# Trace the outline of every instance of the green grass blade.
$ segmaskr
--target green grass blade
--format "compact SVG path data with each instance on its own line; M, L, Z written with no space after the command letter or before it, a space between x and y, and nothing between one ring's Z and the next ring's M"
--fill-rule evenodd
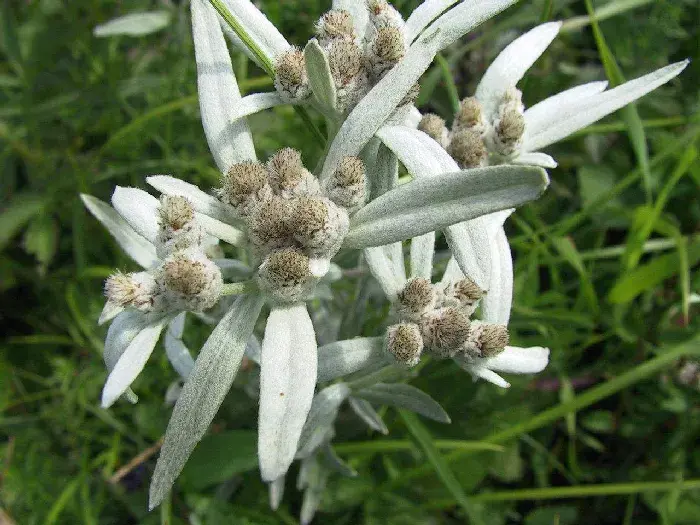
M609 397L622 390L657 373L681 357L693 355L700 355L700 334L690 339L665 351L660 351L659 355L604 383L592 388L577 396L568 402L559 404L536 415L525 421L489 435L482 441L499 444L547 425L565 416L569 413L577 411ZM408 484L411 480L419 478L428 474L433 470L432 466L423 466L403 472L400 478L389 483L381 488L391 488ZM446 456L447 462L454 462L473 452L469 451L455 451Z
M436 474L470 518L470 523L476 525L483 523L472 503L468 500L464 491L456 477L435 446L432 437L416 415L405 410L399 410L400 415L410 432L416 440Z
M652 195L651 176L645 130L635 104L630 104L621 110L623 119L627 125L630 141L642 173L642 179L647 202L651 202ZM608 46L603 34L600 28L590 0L586 0L586 7L590 18L596 44L608 78L612 87L622 84L625 80L621 70Z

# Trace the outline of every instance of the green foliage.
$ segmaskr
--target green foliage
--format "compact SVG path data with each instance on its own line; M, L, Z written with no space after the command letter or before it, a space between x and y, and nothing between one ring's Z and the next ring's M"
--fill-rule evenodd
M540 200L518 210L507 226L515 258L515 300L511 328L513 344L549 346L552 350L550 366L537 377L509 377L513 386L506 392L484 382L474 383L451 362L430 361L411 382L442 405L453 422L449 426L388 408L380 411L390 435L369 434L347 406L341 407L335 450L360 476L353 479L331 476L317 523L525 523L529 525L580 523L695 523L700 509L699 390L678 381L678 371L688 359L698 359L700 264L700 164L697 159L700 133L700 7L695 0L603 0L591 2L599 18L594 37L584 0L521 2L445 52L421 81L420 109L449 117L457 97L467 97L504 40L544 19L565 20L563 32L521 84L527 106L575 84L623 74L628 79L688 56L693 62L680 78L639 101L635 110L619 113L550 149L561 165L550 173L552 185ZM102 307L101 282L114 268L135 269L100 225L88 215L77 196L81 191L107 200L114 184L145 187L145 175L168 172L207 188L219 182L198 118L194 59L187 3L137 0L1 2L0 6L0 322L0 508L17 523L150 523L261 524L296 523L301 498L294 488L295 466L286 484L287 494L280 510L269 510L268 496L255 467L256 401L246 393L254 382L255 366L243 366L207 437L195 451L168 505L147 513L148 483L171 408L163 405L163 393L176 377L159 350L134 385L140 401L134 406L121 402L108 411L98 406L105 373L101 358L105 328L95 325ZM336 258L348 275L333 284L331 297L343 337L380 335L388 322L388 306L376 284L349 251ZM281 107L249 119L262 159L284 145L301 149L307 165L315 165L324 147L293 110ZM294 44L304 43L328 2L263 0L262 9ZM96 39L93 27L125 14L166 8L171 22L157 33ZM233 62L242 88L249 92L271 89L266 73L241 57ZM185 335L188 347L199 350L209 329L198 324ZM418 1L393 2L408 13Z

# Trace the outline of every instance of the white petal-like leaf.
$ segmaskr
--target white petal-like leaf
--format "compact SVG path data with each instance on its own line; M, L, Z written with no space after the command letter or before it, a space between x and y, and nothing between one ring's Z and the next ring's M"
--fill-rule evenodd
M255 5L249 0L223 0L225 5L242 26L254 42L262 52L266 56L273 62L278 55L286 51L291 46L279 31Z
M433 263L433 259L435 243L435 232L430 232L424 235L416 237L411 240L410 251L411 277L420 277L431 280Z
M258 424L258 453L261 475L264 481L273 481L286 473L295 456L300 435L311 405L317 374L317 349L314 330L305 304L273 308L268 319L262 346L260 382L260 406Z
M491 241L489 245L491 250L491 277L487 288L488 292L482 299L481 304L483 320L487 322L508 325L512 303L513 283L513 266L510 248L505 232L502 227L497 227L491 234Z
M135 36L142 36L157 32L167 26L170 20L170 13L167 11L155 11L149 12L133 13L119 17L99 25L94 28L93 33L95 37L106 37L122 35Z
M636 100L680 74L687 66L690 61L686 60L659 69L651 73L625 83L612 89L580 100L578 104L567 107L565 111L550 114L549 124L544 127L541 132L533 134L526 132L523 145L523 151L535 151L547 146L593 123L607 115Z
M377 133L387 147L393 151L414 177L419 178L441 176L442 173L459 171L457 164L438 143L423 132L402 126L384 126ZM489 241L484 221L478 218L473 220L448 227L445 232L447 241L463 272L484 288L488 283L491 264L490 260Z
M426 0L414 10L406 21L405 30L406 38L411 43L430 23L447 9L459 0Z
M357 392L354 392L353 395L373 403L388 405L409 410L428 418L443 423L450 423L450 419L448 415L441 406L426 393L416 388L406 384L399 383L383 384L381 382Z
M285 476L281 476L281 477L273 481L268 484L269 490L269 500L270 506L272 510L277 510L282 500L284 494L285 484Z
M344 246L351 248L360 248L383 245L417 236L500 210L513 207L537 198L547 186L548 178L543 169L532 167L496 166L443 174L439 177L416 180L398 187L371 202L354 215Z
M556 168L558 164L551 156L540 152L525 152L510 161L511 163L521 165L532 165L550 169Z
M345 383L338 383L325 388L314 397L310 410L299 439L297 457L299 459L307 457L313 453L323 442L328 433L333 427L339 409L341 405L350 394L350 389Z
M535 136L545 131L554 122L558 120L558 115L578 106L582 100L602 92L608 87L608 81L596 81L577 86L564 91L550 97L526 109L524 113L525 125L525 136Z
M165 335L164 342L167 358L181 377L186 380L193 370L195 362L190 352L181 339L173 335L171 331L167 330Z
M491 370L486 368L482 366L475 366L470 368L469 369L470 373L474 376L475 380L479 378L483 379L493 384L502 388L510 388L510 383L508 382L499 375Z
M98 327L114 319L118 315L123 312L125 308L121 306L115 304L109 301L106 301L98 320Z
M210 149L217 165L224 174L232 164L246 160L256 160L255 152L251 136L246 121L235 116L235 108L241 100L240 94L231 63L230 57L220 25L217 13L207 0L192 0L191 5L193 35L197 68L197 80L201 117L202 122ZM235 3L243 5L248 3L242 0Z
M337 102L337 97L335 83L333 79L327 57L315 39L311 39L307 44L304 51L305 62L309 80L309 84L314 95L322 107L335 110Z
M127 309L117 315L111 324L108 329L104 347L103 358L108 371L112 370L121 356L131 343L136 336L144 329L150 325L156 324L163 317L159 315L148 314L132 309Z
M130 386L144 367L156 344L164 327L170 319L164 318L140 330L121 354L111 370L102 392L102 408L109 408Z
M390 301L394 301L398 293L405 283L405 278L403 279L397 274L396 267L392 259L388 255L386 246L375 246L377 247L366 248L363 252L366 261L370 271Z
M142 190L135 188L117 186L114 191L112 197L112 205L134 230L152 244L157 241L159 230L159 209L160 203L155 197Z
M366 338L357 338L339 341L318 348L318 383L326 382L358 371L365 368L377 368L390 364L391 360L384 351L384 337L368 337Z
M241 230L201 213L195 212L195 216L198 222L204 229L208 233L214 237L235 246L241 247L244 246L246 240L246 236Z
M546 49L557 35L561 26L561 22L550 22L538 26L521 36L508 45L497 57L488 68L481 80L476 90L476 98L481 102L485 117L489 121L496 116L501 100L508 89L515 87L526 72Z
M349 403L353 411L372 429L385 435L388 434L388 429L380 416L368 401L350 396Z
M331 445L327 441L321 448L320 452L324 465L333 471L338 473L343 476L348 477L355 477L359 474L355 470L346 463L339 457L337 455Z
M332 4L332 8L336 10L346 10L351 14L356 34L358 41L362 41L365 35L369 18L366 3L360 0L333 0Z
M487 221L483 216L447 227L444 233L450 250L463 273L467 275L483 289L487 289L490 281L492 264L490 244L494 243L487 230Z
M121 216L121 215L105 202L90 195L81 194L81 199L86 207L98 221L100 221L114 238L120 246L132 259L144 268L148 269L157 263L158 261L154 245L133 229Z
M461 3L446 12L441 16L423 32L423 35L437 34L437 38L440 50L444 49L482 23L518 1L519 0L469 0Z
M183 337L185 323L187 314L186 312L182 312L175 317L168 325L168 332L174 337L180 339Z
M484 366L491 370L507 373L522 374L532 374L541 372L548 365L550 351L548 348L540 347L534 347L524 348L507 346L499 355L484 360Z
M251 335L263 304L263 298L253 295L242 295L236 299L229 310L209 336L195 362L195 366L184 386L175 406L166 432L164 441L150 487L149 508L154 508L163 501L196 445L205 433L232 384L240 365L246 343Z
M450 257L447 265L439 285L443 288L450 284L462 279L464 275L454 257Z

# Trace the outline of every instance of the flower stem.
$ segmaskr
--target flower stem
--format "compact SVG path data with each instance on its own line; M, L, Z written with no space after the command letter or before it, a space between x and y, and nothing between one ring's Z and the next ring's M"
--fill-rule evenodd
M245 294L253 292L257 290L257 286L253 280L248 280L248 281L233 283L225 283L222 288L220 296L222 297L224 296Z

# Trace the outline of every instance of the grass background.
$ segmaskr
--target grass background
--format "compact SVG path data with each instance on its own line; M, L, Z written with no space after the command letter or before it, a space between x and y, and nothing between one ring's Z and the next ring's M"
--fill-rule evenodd
M601 524L697 523L700 515L699 379L681 384L677 371L700 354L697 295L700 291L700 164L697 159L700 133L700 4L695 0L524 0L447 51L423 79L420 107L449 118L456 97L468 96L502 44L542 20L565 20L563 31L521 85L527 106L574 84L608 77L613 84L687 57L694 60L681 77L641 100L636 107L618 113L549 149L560 163L544 198L517 211L507 226L515 257L516 287L511 329L516 344L550 346L553 355L546 371L535 377L513 377L509 391L471 379L451 363L431 361L412 382L443 404L454 422L447 427L387 409L388 437L373 435L350 413L340 414L336 451L360 473L357 479L332 478L315 522L334 524L380 523ZM199 120L188 6L183 2L132 0L0 0L0 324L0 523L152 523L255 524L296 523L301 498L293 488L294 466L280 512L268 510L267 491L254 467L256 402L245 393L256 375L252 368L243 369L204 443L197 449L169 502L149 515L145 499L155 448L170 415L162 396L176 375L157 350L134 387L141 399L135 407L120 402L107 412L99 407L99 393L106 374L101 359L105 329L95 325L102 306L101 281L115 268L130 270L135 267L78 201L79 191L108 199L115 184L145 187L144 175L169 172L207 188L218 183ZM333 308L343 313L342 336L381 334L388 310L376 286L349 256L340 256L348 276L334 285ZM282 108L249 119L261 159L283 146L300 148L311 166L323 150L290 108ZM310 0L265 1L259 4L292 43L304 44L327 3ZM145 37L97 39L92 27L117 16L149 9L169 10L172 22L162 31ZM237 56L233 61L244 91L271 90L264 73ZM199 348L208 329L195 325L185 336L190 348ZM395 1L405 15L419 2ZM588 15L594 8L602 20L592 26ZM137 457L127 473L118 471Z

